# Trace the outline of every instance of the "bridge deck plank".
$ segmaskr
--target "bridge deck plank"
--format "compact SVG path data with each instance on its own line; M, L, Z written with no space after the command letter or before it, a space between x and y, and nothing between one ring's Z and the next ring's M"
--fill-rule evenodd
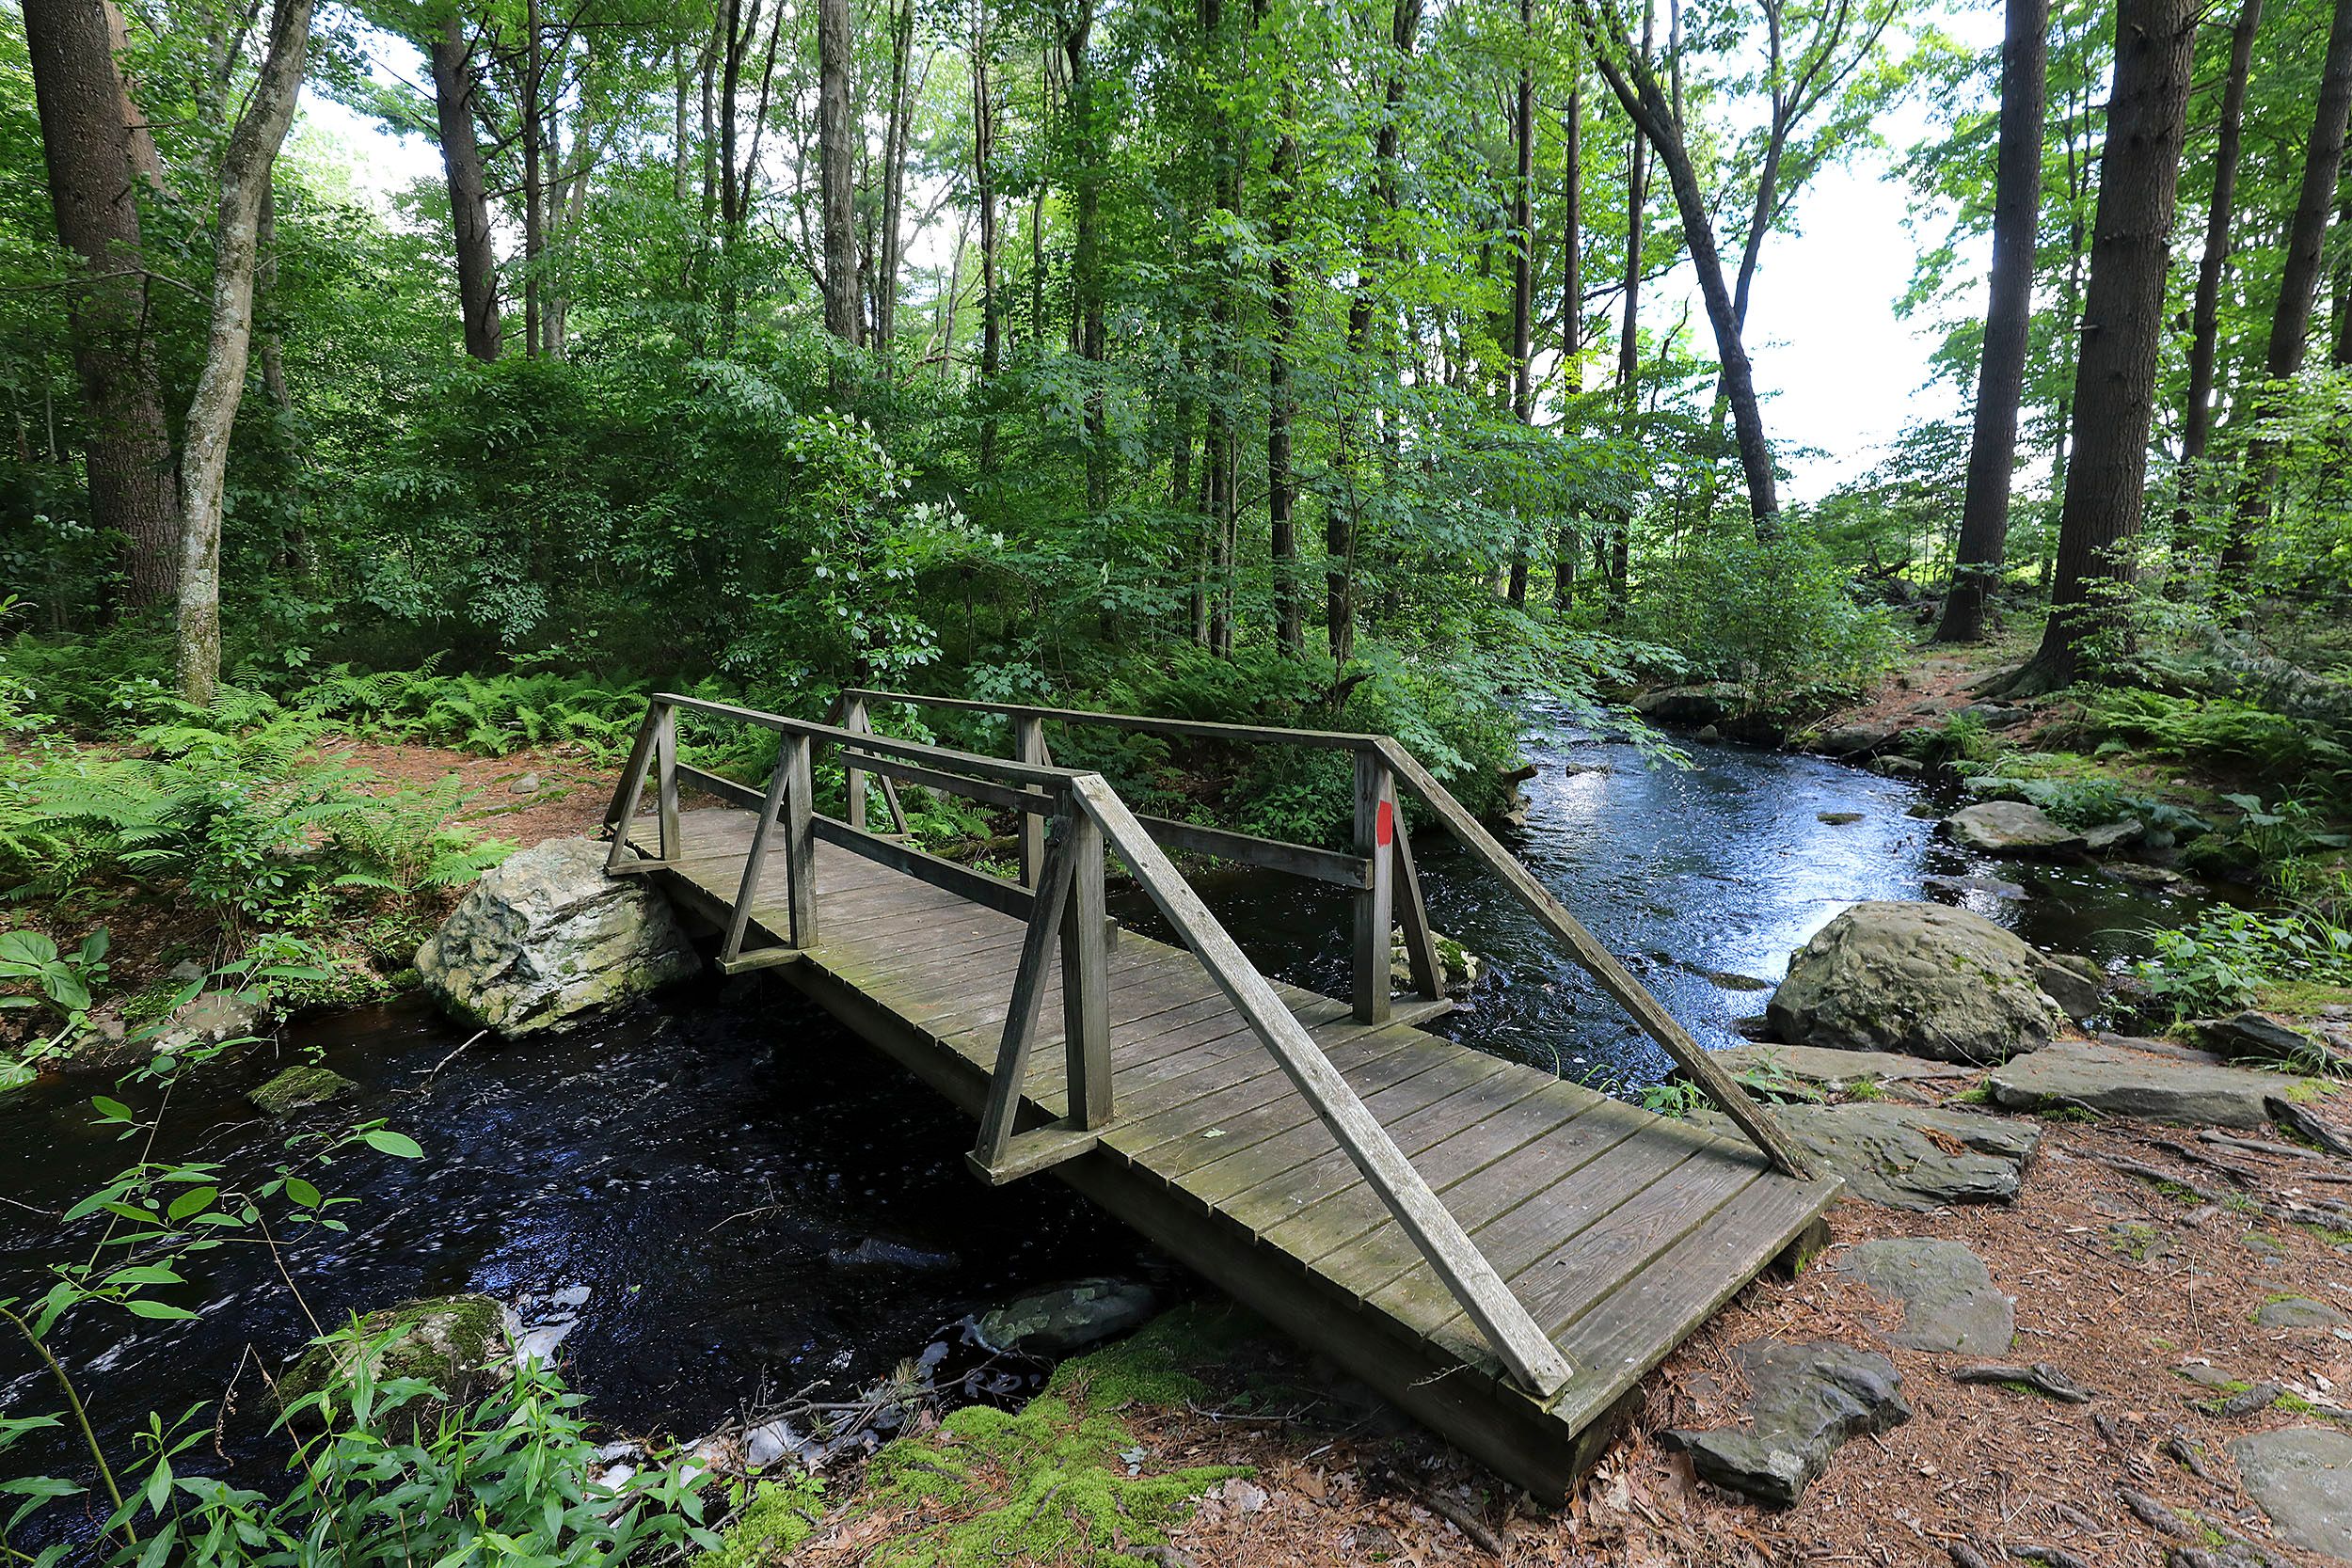
M1514 1479L1552 1493L1593 1453L1607 1417L1635 1382L1819 1219L1836 1187L1772 1175L1754 1150L1413 1028L1425 1007L1375 1026L1355 1023L1344 1003L1287 985L1276 990L1564 1352L1577 1375L1548 1405L1517 1390L1436 1275L1202 967L1183 951L1128 931L1109 950L1108 983L1115 1115L1096 1149L1055 1171ZM818 942L779 972L934 1083L978 1085L993 1068L1023 935L1022 922L828 844L817 863ZM724 904L737 895L753 814L728 806L686 813L682 859L653 874ZM1050 972L1025 1091L1033 1123L1064 1114L1058 964ZM781 847L764 857L748 948L782 941L786 879ZM631 842L650 856L650 823Z

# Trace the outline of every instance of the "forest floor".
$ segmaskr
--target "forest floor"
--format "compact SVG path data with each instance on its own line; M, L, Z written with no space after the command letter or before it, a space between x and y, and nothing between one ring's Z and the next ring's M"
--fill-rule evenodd
M2233 1206L2179 1197L2101 1163L2111 1156L2173 1168L2201 1186L2213 1179L2165 1151L2158 1129L2052 1122L2017 1203L1909 1214L1848 1198L1832 1212L1833 1247L1794 1281L1758 1279L1645 1381L1645 1405L1561 1509L1540 1509L1406 1422L1331 1391L1323 1405L1270 1419L1262 1402L1238 1413L1212 1400L1131 1406L1121 1414L1136 1443L1121 1456L1153 1473L1203 1465L1249 1465L1249 1480L1211 1485L1168 1547L1139 1553L1168 1568L1250 1568L1266 1563L1800 1564L1950 1562L1955 1543L1994 1564L2041 1548L2054 1564L2160 1564L2165 1545L2257 1542L2289 1563L2330 1561L2270 1544L2269 1526L2237 1483L2227 1442L2275 1426L2308 1424L2352 1379L2352 1343L2332 1330L2258 1327L2256 1311L2290 1292L2352 1314L2352 1238L2280 1225ZM1763 1340L1835 1342L1883 1352L1899 1370L1913 1418L1883 1435L1850 1440L1794 1508L1777 1513L1700 1481L1663 1433L1735 1423L1744 1403L1739 1347ZM1839 1271L1838 1256L1856 1243L1889 1237L1932 1237L1964 1243L2015 1303L2017 1343L2007 1356L1940 1355L1890 1343L1903 1312ZM788 1560L819 1568L864 1562L882 1541L918 1542L944 1523L930 1499L867 1496L850 1480L824 1525ZM1208 1374L1214 1396L1271 1383L1317 1386L1322 1369L1271 1334ZM1949 1378L1954 1368L1982 1359L2049 1363L2094 1394L2087 1406ZM2249 1155L2238 1161L2283 1192L2321 1175L2352 1180L2345 1164ZM2123 1490L2156 1498L2183 1521L2171 1540L2133 1513ZM2232 1391L2276 1383L2277 1402L2232 1418L2216 1412ZM994 1478L1009 1501L1034 1479L1010 1471Z

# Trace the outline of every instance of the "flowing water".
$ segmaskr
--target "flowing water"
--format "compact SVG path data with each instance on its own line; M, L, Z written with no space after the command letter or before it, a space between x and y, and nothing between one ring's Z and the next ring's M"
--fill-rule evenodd
M360 1087L319 1118L385 1117L425 1148L413 1164L362 1150L336 1166L349 1234L310 1231L286 1242L285 1266L320 1322L418 1296L477 1290L533 1312L587 1291L563 1354L569 1377L612 1426L693 1436L769 1391L855 1386L920 1350L960 1317L1035 1284L1139 1267L1136 1241L1050 1180L983 1189L961 1167L969 1124L783 985L711 984L602 1024L516 1046L477 1041L414 1004L297 1022L275 1051L213 1069L175 1092L158 1157L222 1161L235 1180L265 1180L287 1130L254 1117L244 1092L311 1051ZM1997 865L1944 845L1910 809L1930 798L1918 786L1819 759L1730 745L1689 744L1690 768L1648 767L1629 743L1565 731L1532 737L1531 813L1510 844L1706 1044L1725 1044L1738 1019L1758 1014L1791 949L1853 900L1927 896L1931 877L1994 877L2021 885L2025 898L1967 891L1964 902L2039 944L2114 960L2135 951L2135 930L2195 911L2079 867ZM1435 1025L1469 1043L1628 1091L1659 1078L1666 1064L1499 887L1450 846L1426 833L1416 841L1434 922L1491 965L1470 1004ZM149 1412L215 1406L249 1349L274 1367L313 1331L263 1252L230 1246L199 1259L186 1300L202 1320L156 1325L86 1307L56 1339L104 1432L119 1441ZM0 1299L39 1289L39 1267L61 1249L53 1217L135 1157L86 1104L104 1082L45 1080L0 1101ZM1257 961L1285 978L1343 995L1348 966L1348 899L1259 872L1205 876L1201 890ZM261 1380L246 1367L223 1457L256 1478L272 1463ZM0 1415L49 1411L55 1391L23 1345L0 1341ZM41 1436L0 1461L8 1474L76 1469L64 1439ZM1119 911L1148 929L1154 919L1130 896Z

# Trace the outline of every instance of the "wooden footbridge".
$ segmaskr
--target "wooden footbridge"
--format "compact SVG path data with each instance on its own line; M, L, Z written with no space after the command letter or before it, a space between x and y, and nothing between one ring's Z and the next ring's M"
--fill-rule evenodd
M1766 1267L1816 1244L1836 1181L1816 1179L1773 1125L1613 958L1393 739L852 690L824 724L667 694L655 696L610 811L612 874L648 877L715 928L727 971L769 966L979 1121L971 1168L993 1184L1047 1171L1538 1497L1556 1498L1597 1452L1641 1376ZM1448 1004L1397 797L1400 786L1492 871L1744 1132L1745 1142L1717 1136L1418 1030ZM1355 843L1345 853L1136 814L1100 774L1055 765L1046 725L1095 726L1232 747L1310 746L1353 756ZM1174 848L1348 888L1354 895L1353 994L1341 1001L1267 980L1242 953L1167 854ZM926 853L907 838L900 786L941 791L1009 815L1021 824L1018 882ZM679 714L775 731L780 756L762 791L680 761ZM979 755L875 733L869 716L891 704L956 709L1007 720L1013 758ZM1176 933L1176 946L1119 929L1105 913L1105 861L1115 855ZM847 816L821 815L811 800L818 754L845 769ZM1391 999L1392 927L1401 927L1415 995ZM889 830L867 827L868 794L878 789ZM682 811L684 789L723 804Z

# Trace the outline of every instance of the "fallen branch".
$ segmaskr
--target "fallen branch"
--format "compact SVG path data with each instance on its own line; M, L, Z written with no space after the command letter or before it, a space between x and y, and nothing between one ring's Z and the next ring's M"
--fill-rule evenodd
M2161 1534L2182 1540L2201 1540L2201 1532L2191 1526L2170 1508L2151 1496L2127 1487L2118 1487L2118 1496L2133 1514L2145 1524Z
M2089 1403L2094 1396L2054 1366L2046 1363L2025 1365L1993 1363L1953 1369L1950 1374L1955 1382L1972 1385L2022 1385L2053 1399L2067 1403Z
M2210 1129L2198 1133L2200 1142L2246 1151L2311 1161L2324 1158L2319 1151L2303 1147L2269 1141L2238 1137Z

